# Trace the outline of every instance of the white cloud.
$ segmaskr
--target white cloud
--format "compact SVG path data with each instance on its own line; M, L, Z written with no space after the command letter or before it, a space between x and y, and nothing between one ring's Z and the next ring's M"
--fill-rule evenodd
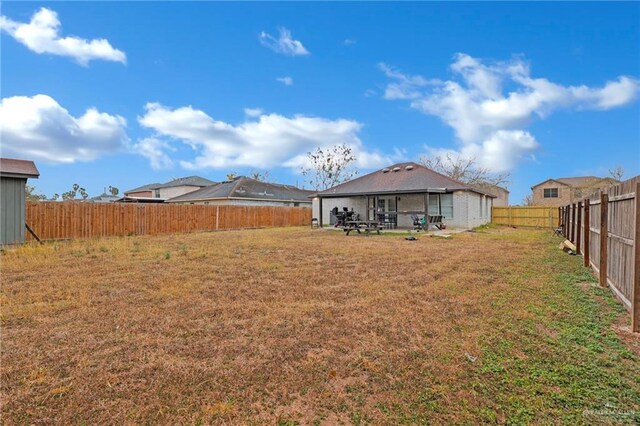
M168 142L154 137L149 137L141 140L132 146L132 151L146 157L149 161L152 169L159 170L171 168L174 164L173 161L165 151L175 151Z
M245 115L246 115L249 117L257 117L263 114L263 110L260 108L245 108L244 111Z
M172 109L156 103L149 103L143 116L139 118L140 124L154 131L153 139L161 139L167 143L178 141L188 145L197 153L194 158L180 162L181 166L187 169L249 167L263 170L281 166L297 169L306 162L306 153L318 147L328 147L338 144L346 144L352 147L358 159L358 167L371 168L389 164L393 157L377 152L367 151L358 136L362 125L356 121L344 119L333 120L324 118L299 115L288 117L277 114L264 114L257 118L235 125L213 119L204 112L188 106ZM158 143L152 147L162 149Z
M32 97L17 96L2 99L0 106L0 134L2 142L2 155L36 160L54 163L73 163L77 161L91 161L102 155L125 149L128 141L125 131L126 121L120 116L100 112L94 108L89 108L82 116L74 117L52 98L46 95L37 95Z
M309 55L310 53L303 45L300 41L293 39L289 30L283 27L279 28L279 37L277 38L263 31L259 37L261 44L276 52L289 56L296 56Z
M287 86L292 86L294 82L292 77L288 76L284 76L286 77L282 77L276 78L276 80Z
M358 42L354 39L348 38L344 40L343 39L342 45L347 46L355 45Z
M0 29L6 32L18 41L34 52L41 54L45 53L62 56L67 56L72 58L81 65L87 66L90 60L102 60L126 63L126 53L112 47L107 39L98 39L88 40L71 36L61 38L59 32L61 25L56 12L46 8L42 8L32 16L30 23L22 23L14 21L4 16L0 16Z
M446 81L428 80L421 76L409 76L384 64L379 64L382 71L392 80L386 87L384 97L388 99L408 100L413 109L438 117L454 130L460 145L459 154L476 156L482 166L490 168L495 171L511 170L522 158L530 157L539 146L534 136L525 130L533 119L545 117L559 109L582 109L605 110L626 105L636 100L640 91L640 82L634 78L623 76L600 87L576 86L563 86L542 78L532 78L528 64L518 58L504 62L488 63L464 54L457 54L450 68L455 78ZM504 86L512 88L505 92Z

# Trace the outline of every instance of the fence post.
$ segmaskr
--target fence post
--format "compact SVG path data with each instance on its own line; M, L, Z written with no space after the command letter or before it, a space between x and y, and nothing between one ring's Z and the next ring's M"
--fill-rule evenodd
M635 191L635 207L634 211L635 215L634 255L634 276L631 299L631 317L632 315L631 328L632 332L640 332L640 182L637 181Z
M599 278L600 286L604 287L608 287L607 280L608 247L608 194L601 192L601 201L600 208L601 212L600 223L600 271Z
M579 255L581 251L581 233L582 217L581 219L582 213L582 203L581 201L577 203L577 215L576 236L576 253Z
M569 239L570 235L570 206L569 204L565 206L565 218L566 216L565 237L567 239Z
M576 215L576 204L572 202L571 207L571 222L570 241L575 244L575 235Z
M584 207L585 211L584 227L584 236L583 240L584 250L584 266L589 268L590 264L590 199L586 199Z
M562 223L562 207L558 207L558 216L559 214L558 221L558 227L561 227Z

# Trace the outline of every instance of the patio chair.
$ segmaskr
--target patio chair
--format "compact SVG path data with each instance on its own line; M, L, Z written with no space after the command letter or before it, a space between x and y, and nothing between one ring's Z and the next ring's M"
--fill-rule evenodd
M554 231L553 235L563 237L564 231L564 224L560 224L558 227L554 228Z
M419 231L424 230L424 227L425 223L424 219L420 219L418 215L414 214L410 216L413 222L413 224L414 230Z

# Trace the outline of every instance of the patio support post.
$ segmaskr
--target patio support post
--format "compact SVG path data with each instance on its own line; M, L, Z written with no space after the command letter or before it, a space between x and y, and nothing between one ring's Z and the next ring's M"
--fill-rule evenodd
M322 202L322 197L319 197L319 227L322 228L323 226L323 215L322 213L323 209Z

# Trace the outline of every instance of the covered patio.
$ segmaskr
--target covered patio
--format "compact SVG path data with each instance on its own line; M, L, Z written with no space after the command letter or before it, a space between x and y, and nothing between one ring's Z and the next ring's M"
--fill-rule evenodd
M449 227L469 228L490 222L493 195L455 180L415 163L400 163L341 184L315 194L313 200L313 215L321 226L333 226L345 215L365 221L377 221L385 229L412 229L414 225L414 218L439 217Z

